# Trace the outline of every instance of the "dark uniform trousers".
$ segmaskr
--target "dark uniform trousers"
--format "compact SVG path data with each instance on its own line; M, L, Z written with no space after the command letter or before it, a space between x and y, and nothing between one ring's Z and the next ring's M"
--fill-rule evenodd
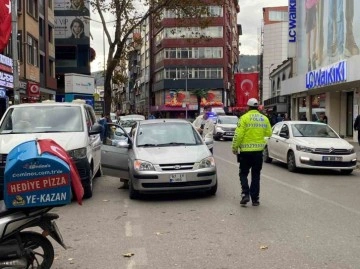
M242 152L238 154L239 170L239 175L242 188L242 194L250 195L253 201L259 199L260 185L260 173L262 168L263 160L263 151L255 151L253 152ZM251 184L249 188L248 175L251 169Z

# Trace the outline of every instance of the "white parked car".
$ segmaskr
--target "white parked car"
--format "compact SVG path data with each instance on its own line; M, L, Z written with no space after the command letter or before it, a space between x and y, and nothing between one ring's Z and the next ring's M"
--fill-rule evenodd
M267 145L264 151L264 161L269 163L274 159L287 164L288 171L294 172L299 168L326 169L337 169L343 174L351 174L357 163L357 157L353 146L348 142L340 137L329 125L319 122L297 121L283 121L274 125L272 135L267 141Z
M232 139L234 136L235 132L239 119L237 116L227 115L219 115L216 119L215 124L214 135L213 133L214 140L227 139Z
M6 111L0 122L0 200L3 196L4 172L6 158L9 152L16 146L26 141L37 139L51 139L55 141L67 151L72 158L78 170L84 190L84 198L90 198L93 194L93 181L94 177L101 176L102 171L101 166L101 144L100 134L102 131L102 126L97 123L95 113L92 107L88 105L83 101L74 100L72 103L59 103L55 102L31 103L10 106Z

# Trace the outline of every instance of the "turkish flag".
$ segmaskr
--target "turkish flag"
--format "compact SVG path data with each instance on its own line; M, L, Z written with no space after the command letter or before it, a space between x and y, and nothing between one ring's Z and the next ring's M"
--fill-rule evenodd
M2 52L7 45L8 44L11 32L11 4L10 0L0 0L0 52Z
M84 194L84 190L82 186L81 180L77 169L75 165L72 160L72 159L64 149L54 141L50 139L39 139L38 142L40 148L40 152L42 153L46 152L58 157L67 163L70 166L71 183L77 200L80 205L82 204L82 198Z
M259 74L258 72L254 72L252 73L238 73L234 75L235 79L235 86L236 92L235 90L236 98L236 106L239 107L243 108L247 107L247 101L251 98L255 98L259 100L259 84L258 80L259 78Z

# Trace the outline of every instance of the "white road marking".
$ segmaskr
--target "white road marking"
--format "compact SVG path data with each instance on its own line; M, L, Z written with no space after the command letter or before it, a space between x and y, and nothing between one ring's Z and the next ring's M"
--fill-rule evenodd
M133 235L133 231L132 226L130 221L127 221L125 224L125 235L128 237L132 237Z
M354 209L343 205L339 203L334 201L318 195L302 188L295 186L292 185L277 179L262 172L261 176L266 178L274 182L303 193L322 201L339 207L345 210L355 214L360 215L360 211ZM223 161L230 164L238 167L238 163L235 163L227 160L221 157L215 156L215 158Z

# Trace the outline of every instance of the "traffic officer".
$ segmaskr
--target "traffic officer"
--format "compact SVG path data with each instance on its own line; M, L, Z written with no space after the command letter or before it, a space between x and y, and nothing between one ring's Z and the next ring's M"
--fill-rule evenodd
M270 137L272 133L271 125L267 117L258 111L258 100L254 98L250 98L247 103L248 107L249 107L248 112L240 117L232 142L232 150L233 154L237 154L237 158L239 163L239 173L242 190L240 205L245 205L249 202L251 197L253 207L260 204L259 200L260 186L260 173L262 168L263 158L262 160L263 150L266 144L265 137ZM249 189L248 175L251 168L251 185Z

